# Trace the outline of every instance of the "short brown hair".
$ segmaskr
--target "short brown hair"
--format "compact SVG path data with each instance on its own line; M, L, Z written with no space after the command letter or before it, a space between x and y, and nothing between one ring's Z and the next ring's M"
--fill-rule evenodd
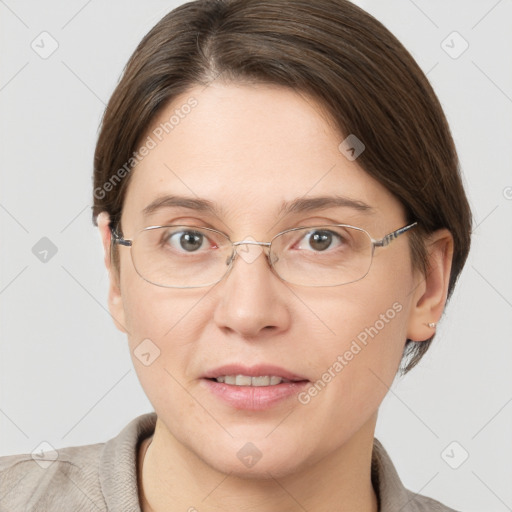
M413 265L428 273L424 236L438 229L447 228L454 237L454 250L448 294L449 298L469 252L472 218L461 179L455 146L442 108L427 78L404 46L375 18L346 0L197 0L179 6L158 22L142 40L131 57L105 111L94 157L94 190L93 223L100 212L105 211L110 215L112 227L119 222L134 159L133 155L156 115L174 98L195 85L208 84L221 74L224 81L278 84L308 94L319 101L342 134L355 134L367 147L357 160L360 167L389 190L403 204L409 221L418 221L418 227L409 233ZM423 342L406 341L402 361L408 361L401 369L403 376L417 364L431 344L433 337Z

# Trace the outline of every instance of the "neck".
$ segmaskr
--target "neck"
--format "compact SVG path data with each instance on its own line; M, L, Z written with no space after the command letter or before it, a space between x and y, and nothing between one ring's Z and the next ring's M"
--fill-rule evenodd
M153 437L146 440L140 447L139 457L143 462L139 485L142 512L203 512L206 508L210 512L224 512L234 510L248 512L297 512L307 510L326 512L340 509L343 503L343 512L379 512L378 499L371 482L371 459L376 415L345 443L321 459L314 462L309 461L295 471L277 478L268 473L268 478L259 479L245 478L220 472L205 462L176 439L158 418Z

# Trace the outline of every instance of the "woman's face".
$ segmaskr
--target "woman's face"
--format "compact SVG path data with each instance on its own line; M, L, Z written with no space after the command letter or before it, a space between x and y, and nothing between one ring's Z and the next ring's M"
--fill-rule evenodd
M217 470L249 475L287 475L320 460L362 431L372 439L378 409L398 369L404 346L414 323L415 286L422 280L411 268L408 235L401 236L388 247L376 249L371 269L364 279L346 285L329 287L304 287L281 281L272 271L263 251L244 258L255 246L241 246L230 274L217 284L201 288L185 289L157 287L141 278L133 266L129 248L120 246L120 294L112 283L110 306L114 317L126 328L134 365L142 385L170 439ZM174 100L159 116L147 135L153 137L131 177L121 220L124 238L129 239L146 226L177 224L214 228L227 234L232 241L253 240L268 242L278 232L294 227L345 223L366 229L376 240L407 223L402 207L394 197L339 150L342 138L321 115L317 103L285 88L262 85L212 84L206 88L197 86ZM243 368L216 371L229 374L255 371L259 375L291 374L304 382L276 385L272 388L236 387L210 381L205 377L224 365L237 365ZM348 205L298 210L284 216L280 213L283 202L338 195L370 206L365 210ZM210 201L217 213L179 206L164 206L144 215L145 208L155 201L169 195Z

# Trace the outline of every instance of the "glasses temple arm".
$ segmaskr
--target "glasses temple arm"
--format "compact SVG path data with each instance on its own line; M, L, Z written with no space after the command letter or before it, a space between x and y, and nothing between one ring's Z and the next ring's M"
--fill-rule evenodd
M125 246L132 246L132 242L133 241L124 239L120 232L118 231L117 227L115 228L111 228L112 240L112 244L117 244Z
M388 245L395 239L402 234L415 227L419 223L415 222L413 223L398 229L380 239L373 242L376 247L384 247Z

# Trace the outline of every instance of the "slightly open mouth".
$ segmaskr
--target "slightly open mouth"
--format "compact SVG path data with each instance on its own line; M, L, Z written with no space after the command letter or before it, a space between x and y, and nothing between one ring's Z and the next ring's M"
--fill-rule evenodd
M290 380L276 376L261 376L255 377L240 375L234 375L230 376L220 376L216 378L208 378L206 379L216 383L221 383L234 386L247 387L262 387L277 386L281 384L295 384L309 382L306 380Z

